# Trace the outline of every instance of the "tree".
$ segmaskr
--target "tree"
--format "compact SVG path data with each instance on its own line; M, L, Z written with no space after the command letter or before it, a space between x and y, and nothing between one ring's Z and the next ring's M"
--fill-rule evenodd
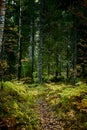
M22 24L21 21L22 23L21 16L22 18L21 10L22 12L21 0L20 1L20 7L19 11L20 9L19 14L19 34L18 47L18 80L20 80L21 76L21 69L22 65L21 67L22 54L22 46L21 37L22 33L21 35L21 28Z
M1 48L3 39L3 35L5 22L5 11L6 7L5 4L5 0L1 1L3 0L1 0L0 5L0 16L1 14L0 21L0 55L1 53Z
M43 77L48 76L56 77L56 78L67 75L66 76L67 78L72 77L74 85L76 82L77 76L78 66L80 66L82 71L81 75L85 76L86 75L87 65L87 57L85 52L87 49L87 30L86 32L87 24L87 11L86 9L87 5L85 0L81 1L77 0L69 0L71 1L64 0L58 1L54 0L42 0L38 1L32 0L22 0L24 1L18 0L8 0L6 4L6 13L2 11L5 6L5 3L2 7L2 4L0 0L0 10L1 16L3 15L5 16L1 18L6 22L0 21L1 34L0 41L0 55L1 60L5 59L4 60L5 65L7 65L7 68L5 72L5 80L6 78L10 79L16 76L17 76L19 80L21 77L28 76L32 78L33 81L33 73L35 72L39 74L37 74L38 82L42 84L43 78ZM37 67L35 66L38 61L38 65ZM38 36L38 41L37 39Z
M4 66L5 68L4 63L4 39L3 35L4 33L5 19L5 13L6 7L5 3L6 1L5 0L1 0L0 5L0 16L1 14L0 21L0 78L1 76L0 80L2 81L3 80L4 72Z
M32 16L31 23L31 37L30 35L31 39L31 54L32 52L31 56L32 54L31 59L31 74L32 82L34 80L33 77L34 70L35 58L35 53L34 55L35 49L35 20L34 16Z
M44 0L40 0L40 7L39 20L39 37L38 50L38 82L41 83L42 83L42 55L43 41L43 8Z
M18 35L18 22L16 18L18 18L17 15L16 11L17 9L17 4L12 1L13 0L8 0L7 4L6 5L6 12L5 19L6 17L5 22L4 37L4 59L7 63L7 70L5 70L5 79L13 79L11 78L15 77L17 71L16 69L17 53L18 53L17 49L18 45L17 47Z
M86 71L87 65L86 67L87 59L87 58L86 58L84 53L86 52L86 47L87 49L86 45L87 39L86 41L87 37L87 33L86 28L87 30L87 23L86 25L87 21L87 14L86 16L87 11L86 10L87 4L85 0L81 1L74 1L72 0L72 8L70 9L74 19L73 18L74 23L74 27L75 31L73 32L76 32L72 35L76 37L77 41L76 39L76 45L74 44L74 46L75 47L76 46L77 50L76 58L77 56L77 61L76 61L79 66L81 66L82 71L83 72L79 74L82 75L82 77L85 73L86 75ZM73 61L74 61L76 60L75 57L76 56L74 56ZM75 53L76 49L74 48L74 55ZM76 34L78 36L75 36Z

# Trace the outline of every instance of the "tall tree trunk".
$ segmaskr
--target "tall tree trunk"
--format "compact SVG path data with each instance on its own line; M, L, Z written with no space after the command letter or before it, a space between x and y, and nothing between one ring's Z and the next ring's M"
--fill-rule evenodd
M76 69L77 61L77 25L78 21L77 23L77 17L75 16L73 16L74 23L73 36L73 42L74 40L73 45L73 84L75 85L77 82L77 67ZM74 8L77 10L78 7L77 6L78 2L77 1L73 1Z
M58 77L59 73L59 56L56 51L56 66L55 77Z
M66 72L66 76L68 80L69 77L69 45L67 43L67 61Z
M34 81L33 76L34 69L34 65L35 61L34 63L35 57L34 58L35 54L34 56L35 46L35 20L33 15L31 22L31 39L30 37L31 41L30 40L31 44L31 75L32 81Z
M1 51L2 42L4 29L5 19L5 0L1 0L0 5L0 53Z
M3 42L2 44L3 40L3 35L4 31L5 19L5 8L6 10L5 4L5 0L1 0L0 5L0 59L1 57L1 52L2 48L3 44L2 46Z
M42 21L43 7L43 2L45 1L41 0L40 1L40 14L39 18L40 16L39 23L39 37L38 50L38 82L41 83L42 83L42 53L43 39L43 29L42 31L43 27L42 29L43 24L42 23L43 19Z
M61 76L62 71L62 67L61 58L59 54L59 76Z
M21 76L21 65L22 53L22 49L21 36L21 0L20 1L20 6L19 19L19 35L18 48L18 80L20 80Z
M50 71L51 67L50 66L50 62L47 63L47 64L48 76L49 78L50 74ZM48 59L48 61L49 61L49 60Z
M75 26L74 33L74 37L73 42L74 40L73 45L73 84L75 85L77 81L77 71L76 67L77 63L77 31L76 26ZM76 19L75 21L75 25L76 25Z
M4 37L3 36L4 32L5 20L5 16L6 4L5 6L6 2L5 4L6 1L5 0L1 0L0 3L0 17L1 15L0 20L0 80L3 81L4 71L3 65L4 59L4 39L3 41ZM1 84L1 89L3 89L3 87Z

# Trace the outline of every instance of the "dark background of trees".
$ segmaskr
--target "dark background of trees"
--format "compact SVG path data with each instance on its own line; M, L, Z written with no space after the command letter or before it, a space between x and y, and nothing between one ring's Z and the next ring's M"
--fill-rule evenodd
M9 0L5 2L7 3L6 4L5 25L2 45L0 57L0 74L1 80L10 80L14 78L18 78L19 79L28 77L33 81L41 83L48 80L54 81L63 80L69 80L73 83L77 83L77 78L87 78L87 4L86 0L68 0L70 1L64 0L42 0L38 1L32 0ZM2 8L1 3L0 4L0 8Z

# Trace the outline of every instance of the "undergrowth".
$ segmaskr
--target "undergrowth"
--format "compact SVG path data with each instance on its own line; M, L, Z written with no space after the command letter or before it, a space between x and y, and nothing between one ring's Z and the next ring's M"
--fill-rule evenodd
M34 130L39 130L39 121L37 117L37 112L35 110L35 104L36 96L37 92L32 88L31 89L26 85L25 85L20 82L21 83L16 82L12 82L6 81L8 82L3 82L3 90L0 91L0 121L4 123L4 125L9 125L5 123L7 123L7 120L11 120L11 123L13 119L16 122L13 124L15 127L15 129L20 129L25 128L27 130L31 130L36 129Z
M87 130L87 85L83 83L80 83L76 86L60 84L59 85L57 84L47 84L47 86L45 90L44 91L46 92L44 96L49 105L55 113L57 115L58 119L59 120L63 122L64 124L64 130L69 130L73 129L78 130Z
M62 83L61 84L49 83L44 84L40 85L34 84L24 84L21 82L9 82L9 81L3 83L3 90L0 91L0 121L6 120L9 116L10 119L15 119L15 127L21 130L21 128L25 128L25 130L39 130L39 124L40 122L38 117L39 117L36 107L36 100L39 98L44 98L47 102L50 108L54 111L56 116L57 116L58 120L63 122L64 124L64 130L87 130L87 86L85 83L79 82L80 83L76 85L78 86L68 85L66 85Z

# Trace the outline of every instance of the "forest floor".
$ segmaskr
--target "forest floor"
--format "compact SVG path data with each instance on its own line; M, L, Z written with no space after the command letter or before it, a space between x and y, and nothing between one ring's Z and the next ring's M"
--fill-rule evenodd
M46 83L41 85L33 84L23 84L23 82L11 81L13 82L8 81L3 83L3 90L1 90L0 95L0 130L4 130L2 129L9 130L87 130L87 86L85 83L79 82L77 86L69 85L71 84L57 83Z
M82 84L81 85L79 84L76 86L60 84L50 83L52 84L46 84L41 88L40 89L44 88L44 92L42 89L41 93L39 89L39 94L36 103L37 105L37 109L40 120L40 130L87 130L87 120L86 122L87 116L87 86Z
M40 130L63 130L63 123L62 122L57 120L57 115L56 117L54 113L48 105L44 98L42 99L38 99L37 102L37 110L39 115L40 121L41 119L40 126Z

